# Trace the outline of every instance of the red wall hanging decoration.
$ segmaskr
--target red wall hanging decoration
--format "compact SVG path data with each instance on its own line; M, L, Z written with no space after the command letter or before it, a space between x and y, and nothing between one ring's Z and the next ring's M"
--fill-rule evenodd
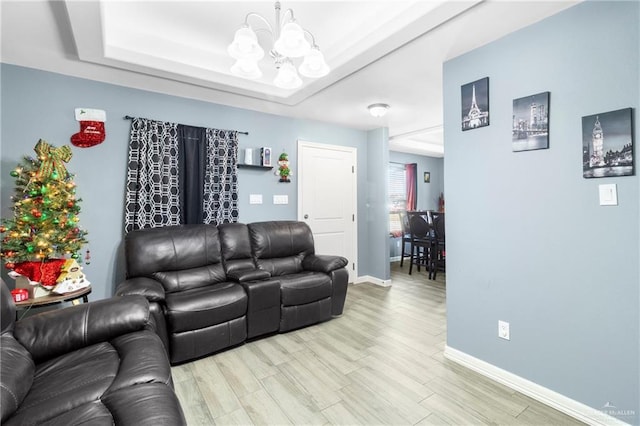
M80 124L80 131L70 137L73 145L84 148L94 146L104 141L105 137L105 130L106 114L104 110L84 108L75 108L75 118Z

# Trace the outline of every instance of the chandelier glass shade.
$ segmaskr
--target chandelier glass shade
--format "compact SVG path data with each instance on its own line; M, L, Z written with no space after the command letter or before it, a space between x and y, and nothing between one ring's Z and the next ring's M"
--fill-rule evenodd
M326 75L331 71L316 43L313 34L301 27L295 20L292 9L287 9L281 17L280 11L280 2L275 2L276 19L273 27L268 20L256 13L252 12L246 15L244 25L236 31L233 41L227 48L228 54L237 61L231 68L232 74L249 79L257 79L263 77L258 63L265 55L264 49L259 43L256 32L261 31L271 34L272 44L269 53L274 65L278 70L274 83L277 87L285 89L294 89L300 87L303 83L298 73L305 77L312 78L318 78ZM251 17L266 25L254 28L249 23ZM293 59L303 58L298 70L294 65Z

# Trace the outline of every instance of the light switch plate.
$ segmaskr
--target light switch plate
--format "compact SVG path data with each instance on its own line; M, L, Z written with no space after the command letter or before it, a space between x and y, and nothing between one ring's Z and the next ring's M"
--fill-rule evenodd
M288 204L288 195L274 195L273 198L273 204Z
M263 203L263 199L262 194L250 194L249 199L249 204L261 204Z
M600 205L607 206L614 206L618 205L617 196L617 184L600 184L599 187L599 199Z

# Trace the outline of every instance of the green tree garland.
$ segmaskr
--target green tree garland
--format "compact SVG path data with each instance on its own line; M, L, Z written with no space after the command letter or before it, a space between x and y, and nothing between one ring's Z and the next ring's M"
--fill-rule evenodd
M16 262L29 261L42 261L56 257L71 257L80 261L79 251L87 241L85 237L87 233L78 226L81 199L75 197L76 190L73 176L67 172L63 163L71 159L71 150L67 145L57 149L40 139L35 149L39 157L24 156L22 163L9 173L15 180L15 193L12 198L13 219L1 219L0 232L2 236L0 253L8 269L12 269Z

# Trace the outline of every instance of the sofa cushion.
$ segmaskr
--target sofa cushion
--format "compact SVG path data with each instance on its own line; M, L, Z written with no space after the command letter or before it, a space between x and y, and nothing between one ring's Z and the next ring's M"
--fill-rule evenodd
M255 268L255 266L252 255L248 225L240 223L226 223L218 225L218 229L224 263L227 274L242 270L250 270Z
M166 300L166 313L169 331L173 333L199 329L231 320L245 315L247 308L247 297L243 288L235 283L225 282L204 287L168 294Z
M125 236L125 248L127 268L127 277L150 276L154 273L162 271L175 271L200 267L221 262L220 245L217 228L213 225L199 224L197 225L182 225L138 230L130 232Z
M300 305L313 302L330 297L332 288L329 276L323 273L311 272L305 272L297 274L292 274L279 277L281 292L281 298L282 306L289 306Z
M45 362L37 366L33 384L25 399L10 421L16 424L34 424L43 422L91 401L97 401L107 390L118 372L119 357L117 352L110 344L105 342L81 349Z
M175 292L179 292L190 289L207 286L211 284L223 282L226 278L222 263L218 263L201 267L188 269L153 273L152 277L163 285L167 293Z
M0 423L5 421L7 417L16 411L27 394L32 384L35 370L35 365L28 351L9 333L4 333L0 338L0 345L2 352L0 366L0 402L1 416Z
M32 424L52 421L53 424L64 424L58 416L64 417L66 412L77 410L78 413L93 413L101 419L106 419L103 409L89 408L101 404L100 400L112 392L116 392L129 387L134 388L143 383L160 383L169 389L172 383L169 365L160 339L153 332L146 330L121 336L111 341L92 345L66 354L37 365L32 386L18 409L6 424Z
M302 258L308 254L314 254L314 245L313 236L310 229L306 223L294 221L272 221L270 222L261 222L253 223L248 225L253 253L256 259L266 259L286 257L302 255Z

